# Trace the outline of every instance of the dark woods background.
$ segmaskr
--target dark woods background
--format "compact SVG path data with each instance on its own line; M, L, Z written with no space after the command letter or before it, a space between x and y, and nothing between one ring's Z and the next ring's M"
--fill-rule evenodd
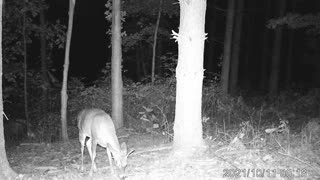
M247 103L253 106L259 106L270 91L271 73L274 68L271 60L276 56L280 57L276 62L280 65L277 74L277 95L284 91L291 98L292 94L300 93L299 97L312 94L312 97L317 97L317 89L320 84L320 67L319 34L317 14L320 6L320 0L287 0L281 5L284 0L266 0L262 1L252 0L237 0L235 8L235 19L233 31L233 37L240 32L239 42L233 38L232 48L239 47L239 54L232 51L231 56L239 60L239 64L231 67L231 71L238 70L235 76L230 77L230 82L235 83L230 88L234 96L229 99L228 104L241 95ZM59 137L60 125L60 93L64 55L64 43L68 13L68 1L57 0L53 1L37 0L32 2L6 1L4 15L4 99L5 111L10 119L26 119L26 114L30 115L28 122L44 141L56 141ZM165 115L169 122L173 122L174 116L174 107L175 87L174 74L177 61L177 44L171 37L171 30L178 32L179 20L179 5L177 1L168 0L163 3L156 53L156 76L157 82L155 86L151 86L150 81L153 38L159 5L159 0L130 0L122 2L124 14L123 21L123 68L125 91L125 122L127 126L140 128L148 125L140 125L138 112L150 113L145 107L153 108L156 115L160 116ZM108 1L97 1L81 0L76 3L71 49L69 80L68 86L69 92L68 113L70 129L75 128L75 114L84 107L104 107L109 113L111 109L110 86L110 36L109 31L111 23L106 17L110 17L110 12L105 5ZM206 29L207 36L204 55L205 83L203 109L203 114L212 117L219 115L216 110L216 100L223 97L219 95L219 83L222 67L225 32L228 1L218 0L209 0L207 4ZM293 21L277 21L282 10L284 16L293 17L289 13L295 13L301 15L315 15L305 18L297 18ZM24 94L24 68L26 64L27 70L27 113L25 107ZM308 114L317 115L319 107L311 102L309 103L315 110ZM276 32L280 27L282 32L281 38L276 39ZM24 63L24 53L27 57L27 64ZM44 22L40 21L40 16L44 16ZM241 25L237 24L242 16ZM23 47L25 40L27 49ZM295 25L293 30L289 25ZM277 52L273 47L279 47ZM73 136L71 129L69 136ZM248 99L254 96L255 100ZM277 28L267 28L273 26Z
M267 28L268 20L279 17L279 1L273 0L257 1L249 0L244 2L244 8L240 11L236 9L235 16L243 15L240 45L240 71L239 76L241 88L251 90L267 90L267 87L263 86L261 81L267 81L273 51L274 29ZM105 66L105 62L110 62L110 37L105 33L110 27L110 23L105 19L104 12L106 11L105 2L98 2L80 1L76 3L75 20L75 27L73 33L71 55L71 76L85 77L87 82L95 80L101 75L101 67ZM139 37L124 37L124 43L123 64L126 77L136 82L141 80L150 76L151 65L153 33L152 29L156 21L157 6L158 4L155 0L152 12L148 8L136 8L140 4L133 1L129 1L123 4L123 8L131 8L124 10L127 12L125 17L124 30L129 35L133 34ZM320 72L318 63L316 59L318 58L317 49L319 45L317 34L308 33L308 28L292 29L284 25L281 52L281 63L280 78L282 82L286 82L286 85L295 84L301 87L316 87L320 84L316 74ZM208 33L208 39L206 40L205 59L205 66L207 77L212 73L218 75L221 73L221 62L223 58L223 48L226 18L227 8L227 1L212 0L207 2L206 32ZM178 11L176 12L164 12L161 17L160 28L164 31L160 33L157 52L157 58L159 59L167 54L177 54L177 45L170 38L171 30L178 30ZM309 1L295 0L286 2L285 14L292 13L305 14L314 13L318 13L320 1L312 0ZM66 23L67 19L67 3L59 1L50 4L48 19L54 20L59 19ZM56 67L61 67L63 57L63 49L54 62L60 62ZM291 77L284 77L290 65ZM174 3L172 5L175 10L179 10L178 4ZM158 65L158 73L162 70ZM262 75L261 71L266 72L266 75ZM141 2L140 6L146 5ZM57 73L58 77L62 73ZM135 6L129 3L135 3ZM150 26L148 30L146 26Z
M239 62L239 85L242 90L247 90L253 92L261 91L267 94L268 90L268 84L271 68L271 60L274 55L273 52L275 37L275 30L266 27L270 19L279 17L280 1L275 1L271 0L265 1L250 1L244 1L244 8L240 11L236 8L235 16L243 15L242 25L242 29L234 29L233 35L237 31L241 31ZM319 81L318 77L319 69L319 45L318 34L309 32L308 28L292 29L284 25L282 36L280 50L280 88L284 89L292 86L302 88L319 87ZM205 60L205 69L209 72L219 73L221 68L221 56L223 49L225 26L225 13L226 1L212 1L208 2L206 25L206 32L208 32L208 40L206 41ZM306 14L319 12L319 1L302 1L296 0L294 1L286 1L285 14L291 13ZM237 44L233 44L235 47Z

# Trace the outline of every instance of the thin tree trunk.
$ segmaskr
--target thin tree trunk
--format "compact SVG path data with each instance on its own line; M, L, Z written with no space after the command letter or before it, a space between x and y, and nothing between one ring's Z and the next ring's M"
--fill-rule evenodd
M68 26L66 43L65 54L64 68L63 75L63 81L61 93L61 133L62 139L65 143L66 142L69 140L67 130L67 100L68 102L67 87L68 73L69 65L70 49L72 33L73 23L74 9L76 1L77 0L69 0L69 15Z
M184 156L192 155L194 150L199 150L204 145L202 135L202 118L201 113L202 97L203 75L203 59L204 51L205 29L206 0L180 0L180 23L179 34L173 33L174 37L178 42L178 64L176 70L176 77L177 81L176 90L176 106L175 113L174 136L174 149L176 154Z
M122 92L123 86L121 70L122 56L121 43L122 45L121 34L121 0L113 0L112 3L112 40L111 38L112 44L112 117L116 125L116 128L120 128L123 127L123 96Z
M246 24L246 29L245 52L245 56L244 61L242 64L243 68L242 69L243 75L242 80L243 78L243 85L244 89L250 89L251 87L251 76L250 59L252 58L252 54L253 44L254 44L252 40L253 27L254 23L252 18L254 18L251 16L247 16L247 21L246 19L247 25ZM251 7L253 7L248 4L249 8Z
M238 89L238 81L239 63L240 49L241 37L242 31L243 9L244 1L242 0L238 0L237 3L237 14L235 22L235 30L233 34L234 38L232 48L233 48L232 53L231 69L230 84L230 92L231 94L235 94L237 89Z
M23 65L24 73L24 110L26 122L27 132L31 131L30 130L29 124L28 107L28 100L27 79L27 44L26 23L26 14L24 11L23 16L23 42L24 60L24 67ZM26 5L26 0L25 3Z
M0 179L5 179L12 180L17 179L17 175L11 168L8 162L6 154L5 145L4 135L3 120L3 99L2 92L3 94L2 85L2 73L3 75L2 64L3 60L2 55L2 43L0 43L0 110L1 114L0 121ZM0 0L0 42L2 42L2 22L3 0Z
M268 83L268 60L270 59L269 46L270 41L269 38L269 32L270 32L269 28L265 27L264 26L263 39L263 45L261 61L260 74L260 89L265 90ZM269 1L266 1L266 14L264 20L266 23L269 18L270 18L271 8L271 1L267 0Z
M146 60L148 56L147 56L143 54L143 57L141 63L143 75L144 78L146 78L148 74L148 70L147 66L146 61L143 60Z
M286 70L286 87L289 88L292 82L292 71L293 65L294 53L293 48L294 50L294 44L295 30L293 29L289 29L289 35L288 50ZM296 0L292 0L292 11L294 14L296 7Z
M213 4L210 9L207 10L207 16L209 16L209 19L210 21L206 23L208 32L210 32L208 35L208 41L206 45L208 45L209 46L205 47L207 50L206 63L207 61L206 68L206 72L215 73L217 73L217 69L215 68L216 64L215 55L215 36L217 28L216 27L217 20L216 15L216 9ZM213 3L214 5L214 2Z
M151 78L152 84L154 84L155 76L155 63L156 53L157 41L157 37L159 26L160 21L161 17L162 8L163 0L160 0L159 7L158 15L157 17L157 21L156 23L154 37L153 46L152 63L152 68L151 72L152 72Z
M135 69L136 73L136 80L139 81L140 81L141 74L140 59L141 58L140 51L140 46L136 48L136 61L135 59L136 67Z
M40 24L41 28L40 37L40 53L41 65L42 87L41 85L42 90L41 107L42 121L46 121L48 118L48 93L49 85L47 73L48 71L47 63L46 44L46 29L45 14L44 9L41 9L40 12Z
M292 75L293 59L293 54L294 50L293 52L294 36L294 29L290 29L289 31L289 35L288 50L287 60L286 71L286 87L289 88L290 88L290 86L292 82Z
M142 79L145 79L148 75L148 69L146 63L146 62L148 59L149 55L148 52L150 51L146 50L150 47L147 45L143 45L140 41L141 45L140 53L141 59L140 58L141 65L142 78L143 77Z
M269 91L270 95L274 96L277 95L279 87L279 80L280 62L281 56L282 38L283 28L284 27L280 26L276 28L275 33L275 39L273 45L273 50L271 66L271 72L269 82ZM286 6L286 0L279 0L279 12L278 16L281 17L284 15Z
M231 57L232 37L234 22L234 14L235 4L235 0L228 0L228 11L226 21L226 28L224 45L223 62L221 79L222 83L222 92L227 94L229 91L229 81L230 65Z

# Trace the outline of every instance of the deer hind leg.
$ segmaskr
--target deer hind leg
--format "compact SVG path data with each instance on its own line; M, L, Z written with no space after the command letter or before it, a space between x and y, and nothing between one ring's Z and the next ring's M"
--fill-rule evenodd
M88 143L86 143L89 154L92 162L91 167L91 169L89 175L92 176L93 172L96 172L97 170L95 162L96 152L96 145L98 145L94 143L91 138L86 142Z
M83 159L84 149L86 136L82 135L79 134L79 139L81 146L81 171L82 173L84 169L83 166Z

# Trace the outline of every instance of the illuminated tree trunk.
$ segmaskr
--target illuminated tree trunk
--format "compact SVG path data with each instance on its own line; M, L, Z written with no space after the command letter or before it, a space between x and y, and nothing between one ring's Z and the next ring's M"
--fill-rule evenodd
M178 64L176 70L177 87L176 88L176 108L175 113L174 136L174 151L181 155L191 155L193 150L198 149L203 146L201 113L202 97L203 73L204 39L205 41L205 22L206 0L180 0L180 25L178 34L174 32L174 37L178 42Z
M2 43L0 43L0 111L1 115L0 120L0 179L6 179L11 180L16 179L17 174L13 171L9 165L6 155L5 146L4 136L3 125L3 101L2 92L3 94L2 87ZM2 18L3 4L3 0L0 0L0 42L2 42Z
M76 1L74 0L69 0L69 17L68 26L66 43L65 58L63 76L63 83L61 93L61 130L62 140L65 142L69 140L68 138L67 127L67 102L68 98L67 91L67 82L68 76L69 62L70 48L72 32L73 21L74 9Z
M112 45L112 99L112 118L116 125L116 128L120 128L123 127L123 96L122 92L123 86L121 70L122 57L121 46L122 42L121 37L121 0L113 0L112 3L112 39L111 37Z

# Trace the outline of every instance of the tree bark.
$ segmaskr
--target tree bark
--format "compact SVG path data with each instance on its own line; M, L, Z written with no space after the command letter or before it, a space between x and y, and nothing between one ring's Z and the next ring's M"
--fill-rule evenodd
M192 155L194 149L200 149L204 146L202 135L202 119L201 114L202 96L203 74L203 59L204 51L205 29L205 22L206 0L180 0L180 23L179 34L173 32L174 37L178 42L178 64L176 70L177 87L176 88L176 105L174 131L174 152L179 155L186 156Z
M123 127L123 96L122 92L123 86L121 70L122 57L121 42L122 44L121 35L121 0L113 0L112 3L112 40L111 38L112 44L112 118L116 125L116 128L120 128Z
M67 130L67 103L68 99L67 90L67 85L68 75L69 65L70 49L72 33L73 23L74 9L76 1L77 0L69 0L69 15L68 26L66 43L65 56L64 68L63 75L63 81L61 93L61 132L62 140L65 142L69 141Z
M231 94L235 94L238 88L238 81L239 63L240 49L241 37L242 31L243 9L244 1L242 0L238 0L237 3L237 14L235 22L235 30L233 34L234 38L232 48L232 55L231 60L232 58L231 65L230 85L230 92Z
M2 43L0 43L0 110L1 114L0 121L0 179L6 179L11 180L16 179L17 175L11 168L7 159L6 153L5 146L3 123L3 99L2 92L3 94L2 85L2 73L3 75L2 64L3 60L2 55ZM0 42L2 42L2 22L3 0L0 0Z
M157 37L159 26L160 21L161 17L162 8L163 0L160 0L159 7L158 15L157 17L157 21L156 23L154 37L153 46L152 63L152 68L151 72L152 72L151 76L151 80L152 84L154 84L155 76L155 63L156 53L157 41Z
M223 59L222 72L221 78L222 86L222 92L226 94L229 92L229 80L230 66L231 56L232 38L234 22L234 16L235 0L228 0L228 11L226 21L226 25L224 47Z
M281 56L282 38L283 28L284 27L280 26L276 28L275 33L275 39L273 45L273 50L271 66L271 72L269 82L269 91L270 95L274 96L278 94L279 84L279 80L280 62ZM286 7L286 0L281 0L277 1L279 4L279 12L278 17L280 17L284 16L285 11Z

